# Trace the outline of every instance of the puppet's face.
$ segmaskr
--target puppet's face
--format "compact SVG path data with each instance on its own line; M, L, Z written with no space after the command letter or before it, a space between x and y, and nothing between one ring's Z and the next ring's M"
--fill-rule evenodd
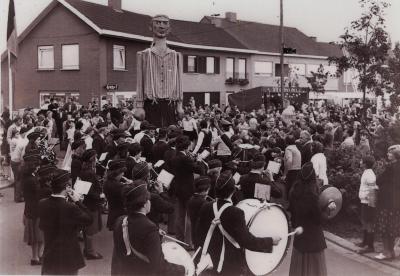
M152 21L152 29L151 27L154 36L160 38L165 38L168 34L170 30L170 26L169 19L165 17L154 17Z

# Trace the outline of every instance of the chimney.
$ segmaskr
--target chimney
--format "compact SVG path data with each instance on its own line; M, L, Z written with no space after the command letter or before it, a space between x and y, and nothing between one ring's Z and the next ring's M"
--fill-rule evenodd
M225 18L229 21L233 23L236 23L237 21L237 16L236 12L226 12L225 14Z
M221 18L216 17L212 16L211 19L211 24L212 24L216 27L222 27L222 22Z
M108 0L108 6L112 8L116 11L122 11L122 10L121 6L122 8L121 1L123 0Z
M317 37L313 36L308 37L313 40L315 42L317 42Z

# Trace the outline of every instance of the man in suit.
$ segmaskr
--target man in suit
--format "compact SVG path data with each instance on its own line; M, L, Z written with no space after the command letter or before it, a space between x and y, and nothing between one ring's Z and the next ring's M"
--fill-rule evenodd
M202 255L209 254L213 264L213 270L223 275L237 275L244 274L246 268L243 248L253 251L269 253L273 252L273 245L277 245L281 238L279 237L256 237L250 233L246 225L244 214L242 210L232 205L232 196L235 191L235 184L230 171L225 171L220 176L216 184L216 194L217 198L216 202L205 203L200 211L196 226L194 241L196 247L202 246L203 250ZM215 229L210 240L208 248L205 248L205 241L211 225L216 216L214 212L214 207L219 212L223 211L219 215L219 224ZM223 239L225 245L223 248Z
M57 170L56 174L51 183L51 187L53 194L48 198L40 201L39 206L40 227L43 231L45 244L43 258L42 274L49 275L76 275L79 269L85 266L85 264L80 247L78 239L78 233L81 228L91 224L92 218L89 211L80 201L80 196L68 187L72 185L71 180L71 176L66 170ZM71 202L67 201L67 197Z
M146 216L150 212L151 204L150 199L151 195L147 189L147 183L143 180L135 180L133 183L125 185L122 191L124 204L128 215L119 217L115 225L115 228L113 233L114 247L111 266L111 275L183 275L183 268L167 263L164 259L158 227Z
M278 187L273 183L273 179L270 179L263 175L263 171L265 166L265 156L260 153L256 155L250 163L251 171L247 174L242 176L238 184L243 195L243 199L255 198L255 187L256 183L267 185L271 187L271 197L278 198L282 197L282 193Z
M199 169L193 159L188 154L190 143L188 136L181 135L176 138L176 155L171 159L172 173L175 176L171 184L171 189L173 194L177 199L177 203L175 207L176 219L175 228L177 239L184 240L186 239L190 245L190 226L187 214L187 204L194 191L194 177L193 173L199 173Z
M167 130L166 128L163 128L159 129L158 137L158 141L153 145L152 150L152 155L154 162L156 162L160 160L163 160L165 152L170 148L167 143Z
M75 102L75 100L72 96L71 98L68 98L67 102L63 107L63 108L68 114L72 114L77 110L77 106Z

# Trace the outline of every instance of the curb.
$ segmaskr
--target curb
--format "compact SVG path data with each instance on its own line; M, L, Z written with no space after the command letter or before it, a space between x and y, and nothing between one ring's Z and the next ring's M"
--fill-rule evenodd
M7 183L9 184L1 185L0 186L0 190L2 190L13 186L13 183Z
M399 267L388 262L382 262L375 259L374 258L364 254L358 254L357 251L359 248L351 242L336 235L330 232L326 231L324 231L324 235L326 239L327 240L332 243L343 248L353 252L354 253L355 253L359 256L368 259L368 261L372 261L374 262L376 266L387 267L385 268L395 269L399 274L400 269Z

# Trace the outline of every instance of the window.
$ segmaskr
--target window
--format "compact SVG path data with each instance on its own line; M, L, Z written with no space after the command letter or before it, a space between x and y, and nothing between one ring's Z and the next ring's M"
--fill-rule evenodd
M324 66L325 70L325 72L329 72L329 75L327 75L331 78L336 78L337 67L334 65L326 65L328 66Z
M255 61L254 66L255 64L254 71L255 75L262 76L272 76L272 62L260 61Z
M188 72L192 72L193 73L197 71L196 68L196 56L188 56L187 66L188 70Z
M289 67L293 72L300 76L305 76L306 74L306 68L305 64L290 64Z
M246 59L244 59L240 58L238 62L238 79L246 79Z
M125 46L115 45L113 47L113 69L116 70L124 70L126 69L125 62Z
M79 45L77 44L73 44L69 45L62 45L62 69L65 70L75 70L79 69Z
M50 70L54 69L54 46L39 46L38 49L38 69L45 69Z
M66 103L67 99L72 97L74 98L76 103L80 102L79 101L79 92L75 91L40 91L39 96L39 102L40 106L44 105L46 101L50 101L50 99L54 98L61 107Z
M276 63L275 66L275 76L281 76L281 67L279 63ZM289 68L288 64L284 64L284 77L287 77L289 74Z
M226 77L227 79L232 78L233 80L234 74L234 58L226 58Z
M307 67L307 75L310 76L311 76L311 72L317 73L316 72L319 70L317 69L321 66L318 64L319 65L315 64L308 64Z
M214 74L215 72L214 64L215 65L214 57L207 57L206 60L206 73L209 74Z

